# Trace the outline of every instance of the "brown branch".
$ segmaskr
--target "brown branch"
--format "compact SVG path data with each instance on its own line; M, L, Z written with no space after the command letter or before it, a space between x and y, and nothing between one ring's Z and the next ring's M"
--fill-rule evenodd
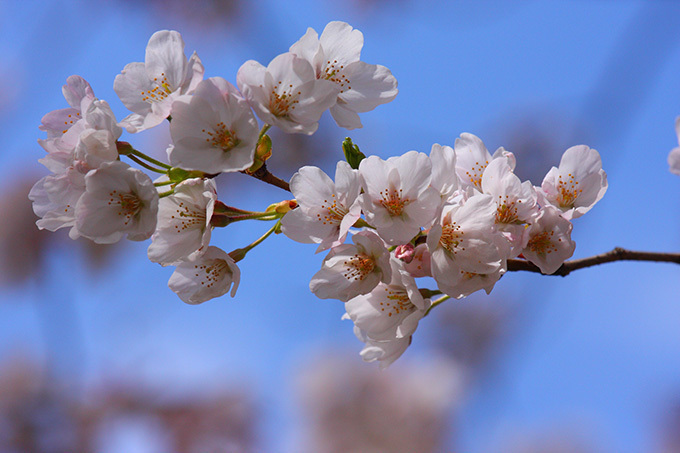
M565 262L557 271L550 275L566 276L576 270L610 262L621 261L636 261L667 262L680 264L680 253L666 253L648 252L632 251L617 247L613 250L602 254L586 258L575 260ZM508 271L525 271L541 273L540 269L531 262L521 259L512 259L508 261Z
M266 183L273 185L289 192L290 192L290 187L288 183L272 174L266 167L266 164L263 164L259 169L252 173L245 171L242 172Z

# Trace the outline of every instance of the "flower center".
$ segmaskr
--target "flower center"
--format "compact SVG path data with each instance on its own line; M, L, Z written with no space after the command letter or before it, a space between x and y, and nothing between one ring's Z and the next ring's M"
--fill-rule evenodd
M203 274L200 284L206 288L210 288L223 279L226 274L230 273L229 267L226 261L221 259L215 259L199 265L194 266L197 272L194 276L198 277L202 272Z
M159 81L157 77L153 79L155 86L150 91L141 91L142 101L143 101L151 104L162 101L170 95L173 91L164 73L161 73L161 80Z
M381 205L388 211L391 216L400 216L403 211L405 206L411 203L411 200L407 198L402 198L402 190L391 189L391 190L380 191L381 200L376 203Z
M525 223L518 218L517 212L517 208L515 205L515 201L509 201L507 194L504 197L499 195L499 201L496 213L495 224L521 224ZM517 200L516 203L521 203L521 200Z
M331 194L331 201L325 199L321 207L322 212L317 214L317 220L324 224L337 224L341 222L345 215L347 215L348 211L343 205L338 202L335 194Z
M220 149L225 152L229 151L239 145L240 141L233 130L227 128L223 122L219 122L215 127L214 132L205 129L201 129L203 133L207 134L206 142L212 145L212 147Z
M387 311L387 316L397 315L403 312L411 310L415 307L410 300L406 291L405 292L402 288L389 286L384 288L387 294L384 302L380 302L379 304L381 312Z
M489 162L485 160L483 163L477 162L468 170L466 170L465 174L468 178L469 182L481 191L482 181L482 177L483 173Z
M181 233L187 230L200 229L204 229L206 226L206 212L202 209L197 209L197 206L191 206L191 208L184 203L180 201L175 210L175 214L171 215L172 222L176 233Z
M339 65L337 60L332 60L332 63L329 59L326 63L325 67L317 77L317 79L322 79L329 80L339 85L341 89L340 94L347 90L351 90L350 81L342 72L344 68L344 65Z
M120 193L115 190L109 193L110 198L108 205L119 205L118 215L124 217L124 224L127 226L131 219L139 213L143 207L143 203L137 195L133 193Z
M466 250L462 246L464 233L460 230L460 226L456 222L453 222L443 225L442 230L442 234L440 239L439 244L444 248L455 255L457 253L457 249L460 247L461 251Z
M558 176L558 189L559 193L557 198L560 208L573 208L575 201L582 192L582 190L577 187L579 183L570 172L567 180L563 180L562 175Z
M362 281L368 274L372 272L375 267L375 263L372 258L364 254L356 254L343 263L347 271L342 275L347 279L353 281Z
M550 253L558 251L555 245L552 240L552 236L554 235L554 231L542 231L532 237L529 241L527 246L530 250L538 255L543 256Z
M270 97L269 109L271 113L277 117L288 118L298 103L297 97L301 94L301 90L294 94L292 93L293 85L289 85L287 90L282 88L282 81L279 81L274 87L271 92Z

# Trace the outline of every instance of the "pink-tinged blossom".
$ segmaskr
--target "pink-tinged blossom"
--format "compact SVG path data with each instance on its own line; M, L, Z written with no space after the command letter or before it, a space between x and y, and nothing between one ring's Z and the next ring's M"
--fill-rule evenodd
M444 206L440 221L433 226L428 234L427 243L431 256L431 271L440 289L452 297L460 297L461 291L458 287L466 273L477 274L493 274L506 267L506 261L503 251L506 247L506 240L495 228L496 205L490 195L478 193L461 204Z
M125 236L129 239L138 241L147 239L155 232L158 208L158 193L151 180L146 174L120 161L103 163L98 169L90 171L85 177L86 191L79 199L75 210L76 226L80 234L98 243L115 243Z
M310 290L318 297L324 299L334 298L345 302L359 295L369 293L381 282L385 283L389 282L391 277L390 254L382 240L374 233L370 231L361 231L352 236L353 244L342 244L332 249L324 260L322 267L312 278L310 284Z
M361 187L358 171L352 169L347 162L339 161L336 167L335 183L320 168L309 166L302 167L291 179L290 184L291 191L295 197L298 204L297 208L288 212L282 219L282 232L291 239L304 243L319 243L317 253L340 244L344 242L350 227L358 220L361 214L361 208L357 201Z
M376 156L371 156L362 160L359 167L365 193L360 197L362 209L368 223L375 227L379 235L390 245L399 245L408 242L420 232L420 228L429 226L434 220L440 201L439 193L430 186L432 167L428 156L413 150L402 155L383 160Z
M209 245L212 228L210 224L217 196L216 186L214 180L195 178L186 180L175 186L174 193L168 196L161 198L159 202L157 228L152 237L152 242L148 249L148 256L151 261L164 265L175 264L180 261L190 260L205 253Z
M529 231L529 239L527 245L522 253L525 258L539 267L542 273L551 274L558 270L563 263L573 255L575 248L575 242L571 240L572 223L560 215L560 211L550 206L546 206L541 209L540 216L532 225Z
M604 195L608 186L606 174L602 168L601 158L597 151L584 145L578 145L567 149L561 159L559 167L553 167L544 178L540 191L538 191L539 201L543 206L549 204L560 210L564 218L568 220L579 217L589 211Z
M680 147L676 147L669 153L668 158L668 162L670 171L675 174L680 176ZM676 118L675 125L676 134L680 144L680 116Z
M81 119L83 114L95 98L93 91L88 82L81 77L76 75L72 75L67 78L67 84L62 87L62 91L67 102L71 106L68 108L60 109L50 112L43 117L39 129L48 133L48 139L56 138L67 132L77 121Z
M495 222L499 230L503 232L509 241L512 248L511 256L517 256L526 244L528 227L538 214L537 195L530 181L521 182L519 178L514 174L507 159L494 159L489 163L482 176L482 192L491 195L497 207L495 218Z
M335 83L339 89L336 103L329 109L338 126L350 129L361 128L362 126L358 113L370 111L379 105L392 101L398 93L396 80L388 68L380 65L372 65L360 61L360 55L363 44L363 34L345 22L335 21L329 23L320 36L310 27L302 38L290 47L290 52L309 61L314 68L317 79L327 80Z
M69 235L73 240L80 236L76 226L75 211L77 202L86 189L85 176L88 172L100 167L103 163L115 161L118 157L116 142L122 131L118 126L108 104L104 101L91 101L83 118L61 136L39 141L48 154L39 161L54 173L43 178L34 185L28 197L33 201L34 212L41 218L36 223L39 228L54 231L63 228L70 228Z
M382 341L411 336L415 331L419 321L425 314L430 305L429 299L424 299L420 293L413 277L403 268L403 264L398 260L393 258L390 262L391 268L391 279L389 283L380 282L369 294L354 297L345 304L348 317L371 339Z
M210 246L204 254L194 259L180 262L169 280L168 285L186 304L199 304L223 295L230 291L233 298L240 282L240 270L232 258L224 251L214 246Z
M175 31L162 30L153 34L148 43L144 63L139 62L129 63L114 80L114 89L123 103L132 113L121 122L129 132L134 133L156 126L171 114L173 101L180 95L191 93L203 78L204 68L195 52L188 61L184 52L185 44L180 34Z
M470 187L482 192L482 176L488 164L493 160L499 158L506 158L511 169L514 170L515 164L515 156L501 147L497 149L493 156L489 152L481 139L474 135L469 133L463 133L460 137L455 140L454 148L456 156L456 171L460 188L463 189Z
M431 256L428 247L426 243L423 243L416 246L413 252L412 258L409 262L405 262L404 267L406 271L416 278L423 277L432 277L431 266Z
M172 119L170 130L174 145L169 155L170 165L190 170L198 170L208 173L233 172L247 169L252 165L259 132L258 124L249 105L233 85L219 76L201 81L192 95L184 95L177 98L172 107Z
M317 80L314 69L308 61L291 53L284 53L274 58L267 67L251 59L242 65L237 74L237 85L259 118L264 122L278 127L287 133L300 133L311 135L317 130L319 120L323 112L332 106L336 101L339 89L335 83L323 79Z

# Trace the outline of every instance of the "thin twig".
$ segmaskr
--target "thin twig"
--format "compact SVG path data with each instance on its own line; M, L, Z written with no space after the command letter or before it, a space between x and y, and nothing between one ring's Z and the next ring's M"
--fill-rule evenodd
M242 172L262 181L280 188L289 192L290 192L290 188L289 183L277 177L268 171L264 163L259 169L252 173Z
M666 262L680 264L680 253L665 253L632 251L617 247L612 251L586 258L575 260L565 262L557 271L550 275L565 277L573 271L606 263L620 261L637 261ZM528 261L520 259L512 259L508 261L508 271L526 271L530 272L541 273L540 269L535 265Z

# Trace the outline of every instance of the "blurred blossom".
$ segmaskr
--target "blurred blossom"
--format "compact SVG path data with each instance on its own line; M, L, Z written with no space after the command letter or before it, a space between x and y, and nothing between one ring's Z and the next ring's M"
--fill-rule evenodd
M446 354L452 359L474 370L485 364L489 359L494 349L506 335L506 329L509 313L507 313L508 305L488 297L474 295L464 300L458 301L448 301L436 308L436 323L432 326L433 330L430 334L438 346L440 353Z
M399 453L423 453L441 451L443 441L451 434L450 414L459 404L463 388L464 370L454 362L441 358L427 362L407 364L402 362L385 371L357 363L354 358L327 357L312 362L299 378L299 386L308 421L308 437L305 447L300 450L318 453L340 453L351 452L374 453L382 452Z
M5 184L0 197L0 211L12 214L0 216L0 284L4 285L21 283L40 272L41 260L48 242L54 240L54 235L47 231L40 231L35 224L37 218L32 209L28 196L31 187L37 179L32 175L25 175Z
M110 383L106 388L93 392L83 399L64 391L65 386L35 363L16 352L15 356L0 364L0 452L130 452L135 451L173 453L246 453L254 451L256 414L253 403L245 392L221 389L200 394L186 394L160 398L157 392L129 385Z
M241 20L245 4L240 0L149 0L142 2L131 0L118 0L135 8L145 9L154 16L162 16L164 22L170 19L180 19L189 26L193 26L203 30L211 28L223 28L227 25L237 23Z

